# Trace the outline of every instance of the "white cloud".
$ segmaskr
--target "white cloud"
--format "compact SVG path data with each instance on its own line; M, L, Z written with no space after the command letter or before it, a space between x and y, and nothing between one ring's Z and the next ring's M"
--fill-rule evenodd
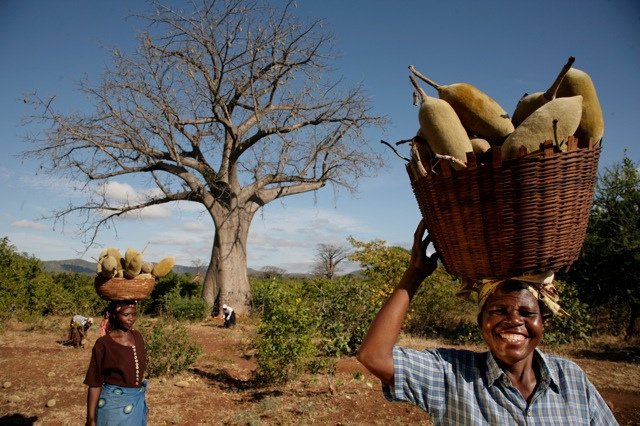
M18 228L23 228L37 230L41 230L46 228L46 226L40 223L35 222L27 220L19 220L11 223L11 226Z
M150 198L159 194L159 190L155 188L143 191L138 191L129 184L113 181L109 181L102 184L98 192L108 200L114 201L118 204L133 204L142 203ZM123 219L129 218L144 219L163 219L171 216L171 210L166 206L162 204L157 204L122 215Z
M167 218L171 216L171 211L163 205L155 205L146 207L134 213L137 217L144 219L160 219Z
M248 242L249 267L260 269L265 266L278 266L290 272L304 273L311 270L315 257L317 245L321 243L327 243L341 245L348 245L346 238L356 232L366 232L366 226L356 217L341 214L334 211L318 209L278 209L274 207L265 211L253 221L250 231ZM352 265L349 269L354 269Z
M128 202L132 203L137 201L140 197L135 189L131 185L114 181L106 181L101 187L99 191L100 194L105 196L105 198L117 201Z

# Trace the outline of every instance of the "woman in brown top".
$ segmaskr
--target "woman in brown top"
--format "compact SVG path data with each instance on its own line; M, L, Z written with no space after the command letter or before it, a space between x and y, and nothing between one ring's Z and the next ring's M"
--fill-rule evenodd
M95 342L89 367L84 382L88 387L86 424L91 426L112 424L127 425L146 425L147 409L145 398L146 382L143 378L147 362L143 337L138 331L132 329L137 317L137 302L132 301L110 302L105 312L105 317L101 325L101 337Z

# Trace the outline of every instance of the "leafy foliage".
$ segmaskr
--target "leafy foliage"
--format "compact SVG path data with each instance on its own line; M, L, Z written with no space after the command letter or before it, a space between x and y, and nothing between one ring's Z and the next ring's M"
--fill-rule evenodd
M593 328L591 322L591 318L589 306L586 303L579 301L577 288L573 285L556 280L555 284L562 297L561 302L562 307L569 313L569 316L554 316L545 324L545 328L543 342L548 345L556 345L568 343L578 340L586 340L590 337Z
M319 331L318 349L321 354L327 356L353 355L364 338L370 324L378 310L377 300L378 294L376 288L371 286L369 282L347 276L332 279L324 278L318 278L305 282L303 295L305 301L311 301L317 322L316 326Z
M200 296L202 289L202 285L199 281L194 279L190 274L176 274L172 272L159 280L156 284L149 299L144 304L144 311L150 314L168 316L178 320L198 321L206 317L208 313L208 307L204 299Z
M27 319L32 317L52 314L57 315L69 314L79 307L76 304L77 291L84 294L84 290L76 288L71 282L66 282L61 276L53 277L43 269L41 262L37 259L24 253L18 253L6 236L0 240L0 320L5 320L10 317L21 319ZM79 283L83 286L87 286L87 283Z
M406 331L419 336L449 339L461 343L480 342L482 338L477 323L477 304L472 300L466 300L456 296L458 284L455 278L447 273L440 265L433 274L426 279L414 297L407 320Z
M149 325L141 324L140 330L145 340L145 346L149 359L149 364L147 370L149 377L172 376L181 372L193 365L202 351L200 347L191 340L184 325L169 319L162 318L153 325Z
M593 307L606 307L611 314L618 317L621 310L640 315L640 164L634 163L625 155L622 161L605 170L598 180L586 238L580 257L565 279L576 284L581 299ZM634 318L630 318L627 333L632 332Z
M316 352L313 341L316 334L315 319L309 303L303 302L300 285L289 285L284 284L275 280L263 281L255 286L257 307L262 313L262 320L258 329L258 336L256 344L256 357L258 365L258 378L263 381L273 383L284 382L296 377L304 371L307 363L311 361ZM288 284L294 284L296 281L289 281Z
M354 252L349 256L349 260L359 262L363 270L363 276L375 293L370 303L373 303L377 308L381 307L393 290L395 286L400 280L409 263L410 256L410 252L404 248L392 246L387 246L385 241L381 240L375 240L368 242L360 242L349 236L348 240L354 248Z

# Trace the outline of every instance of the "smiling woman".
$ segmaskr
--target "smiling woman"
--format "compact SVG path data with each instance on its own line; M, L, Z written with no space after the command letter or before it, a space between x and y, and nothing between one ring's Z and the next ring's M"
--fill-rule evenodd
M424 279L434 271L437 265L437 252L429 258L426 253L430 238L422 239L427 227L422 220L415 233L410 264L396 288L374 320L358 352L357 359L383 382L383 393L388 400L409 402L428 412L434 424L528 424L532 421L537 424L618 424L609 408L585 374L575 363L563 358L542 353L537 347L543 335L545 319L555 312L563 312L558 304L558 296L552 285L552 275L545 277L538 283L516 279L482 283L479 289L480 312L477 319L489 351L477 352L444 348L421 351L394 346L412 298Z

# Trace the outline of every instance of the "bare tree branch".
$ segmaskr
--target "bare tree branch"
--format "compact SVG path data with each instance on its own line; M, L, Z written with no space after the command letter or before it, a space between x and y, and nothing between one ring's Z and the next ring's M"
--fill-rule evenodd
M291 1L279 9L262 0L203 0L192 3L193 9L181 11L154 1L156 11L145 16L149 32L141 35L137 51L126 56L116 52L99 85L82 82L78 89L89 97L94 109L86 112L58 113L52 98L29 97L37 112L29 120L45 130L29 137L35 147L23 154L40 159L45 171L66 176L86 184L88 189L105 182L133 178L153 189L144 201L120 204L101 198L55 212L52 219L63 221L67 215L86 214L83 229L92 245L98 230L121 215L155 205L181 200L202 203L214 221L216 232L212 262L227 262L235 256L246 257L246 236L253 216L264 204L283 197L316 190L328 184L354 191L360 177L374 174L383 164L382 157L373 150L363 134L367 128L384 126L385 119L372 113L362 86L343 88L342 81L331 73L332 38L317 21L306 23L293 18Z

